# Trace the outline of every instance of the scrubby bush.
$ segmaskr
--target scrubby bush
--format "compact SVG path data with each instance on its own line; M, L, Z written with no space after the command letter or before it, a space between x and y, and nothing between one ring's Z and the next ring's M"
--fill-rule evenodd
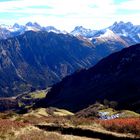
M124 133L132 133L138 135L140 135L140 118L124 118L122 119L118 118L120 119L106 120L100 120L99 122L102 126L108 130L113 131Z

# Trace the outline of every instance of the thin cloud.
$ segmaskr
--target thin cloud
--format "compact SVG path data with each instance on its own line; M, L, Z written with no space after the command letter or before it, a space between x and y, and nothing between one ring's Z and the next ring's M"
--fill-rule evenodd
M67 30L71 30L75 26L80 25L85 26L85 27L94 29L98 28L102 28L111 24L116 21L120 21L121 20L134 22L135 24L139 24L138 18L140 15L140 11L139 0L104 0L106 1L100 0L2 0L4 1L0 1L0 21L1 23L10 24L14 24L14 22L18 22L21 24L23 24L29 21L35 21L41 24L42 25L52 25L57 27L58 28Z

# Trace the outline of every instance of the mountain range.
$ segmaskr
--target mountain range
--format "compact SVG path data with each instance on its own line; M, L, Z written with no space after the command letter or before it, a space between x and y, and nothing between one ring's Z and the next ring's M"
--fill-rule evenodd
M91 39L89 40L94 39L105 33L108 29L112 31L115 34L119 36L123 39L130 45L134 44L135 43L139 43L140 39L140 25L134 25L130 22L125 23L122 21L118 22L116 22L112 25L106 28L98 30L87 29L82 26L76 26L73 31L69 32L63 31L61 31L52 26L45 26L47 27L42 26L35 22L36 23L28 22L28 23L24 25L20 25L16 23L12 26L8 25L10 26L4 25L5 24L0 25L0 39L8 39L6 38L17 36L22 34L26 32L27 31L43 31L59 33L68 34L68 33L75 36L80 36L78 35Z
M101 57L95 56L95 48L91 46L87 46L84 41L80 40L73 36L61 34L57 34L52 32L49 33L44 31L37 32L30 31L26 32L26 33L16 37L5 40L0 40L0 78L1 76L0 83L0 96L12 96L28 91L32 90L45 88L59 81L67 75L72 73L76 70L83 68L87 68L96 63Z
M36 23L29 22L28 23L24 25L20 25L16 23L12 26L8 25L3 25L5 24L0 25L0 39L6 39L8 38L17 36L23 34L27 31L36 31L34 32L41 31L53 32L58 33L65 33L63 30L63 32L59 30L52 26L43 27L39 25L39 24L35 22Z
M139 26L132 25L131 23L126 23L122 22L118 23L115 23L111 26L105 29L97 31L89 29L82 29L82 26L75 28L75 30L70 33L63 32L59 30L52 26L43 27L36 23L28 22L25 26L17 24L17 23L12 26L1 25L0 28L0 78L0 96L5 97L14 96L22 93L27 92L33 91L37 89L43 89L56 83L63 79L64 77L82 69L87 69L95 65L98 61L112 53L120 50L138 42L139 40ZM84 34L81 33L84 32Z
M72 32L61 31L52 26L43 27L36 23L29 22L25 25L20 25L16 23L12 26L1 25L0 28L0 138L11 139L56 139L75 139L79 140L90 139L123 139L140 139L140 75L140 26L133 25L132 23L116 22L111 26L104 29L98 30L87 29L81 26L77 26Z
M118 22L116 22L112 25L106 28L99 30L95 30L87 29L81 26L74 27L76 28L70 33L76 36L79 35L83 36L87 38L93 39L100 36L101 35L105 34L107 30L110 30L115 34L119 36L130 45L132 45L136 43L139 43L140 41L140 25L134 25L130 22L125 23L122 21Z
M87 107L91 105L97 101L102 101L106 99L110 101L117 101L119 106L118 107L122 109L127 109L134 110L138 112L140 112L139 108L140 102L140 75L139 77L140 69L140 44L138 44L127 48L126 48L119 52L114 53L103 59L93 67L87 70L81 70L80 72L76 72L70 76L68 76L61 81L61 82L54 85L49 93L47 94L46 99L38 103L38 106L41 106L46 107L51 106L60 108L64 108L73 112L76 112Z

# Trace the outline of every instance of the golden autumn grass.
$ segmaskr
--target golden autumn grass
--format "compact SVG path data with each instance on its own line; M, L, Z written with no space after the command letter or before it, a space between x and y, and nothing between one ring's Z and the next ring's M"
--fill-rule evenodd
M35 140L37 139L42 140L49 139L49 140L53 139L54 140L59 139L63 140L72 139L74 140L77 139L81 140L79 138L71 136L61 135L60 133L56 132L51 133L40 129L35 126L39 125L49 125L69 128L70 127L84 129L89 129L95 131L99 131L98 130L104 133L111 132L115 132L119 133L126 134L126 135L131 133L132 135L139 136L140 138L140 118L137 117L133 118L123 118L108 120L101 120L94 118L88 118L80 117L80 118L74 115L62 116L55 115L51 113L49 113L48 110L43 110L43 113L37 110L33 111L33 112L25 114L20 114L20 115L13 113L1 113L0 118L0 139L4 139L9 140L6 138L10 138L10 140L14 140L18 139L23 140ZM44 111L47 111L48 115L44 114Z
M0 119L0 140L69 140L67 139L76 140L91 140L91 138L81 137L70 135L63 135L59 133L55 132L49 132L41 130L36 127L32 124L27 123L19 121L15 121L8 119Z

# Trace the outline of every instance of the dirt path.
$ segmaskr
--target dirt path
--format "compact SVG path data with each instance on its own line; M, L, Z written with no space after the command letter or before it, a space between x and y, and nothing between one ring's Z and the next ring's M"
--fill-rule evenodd
M45 125L36 125L36 127L38 127L40 129L47 131L58 132L62 134L69 135L79 136L81 137L96 138L103 140L140 140L140 138L133 138L121 136L118 136L110 134L99 132L86 129L85 129L70 127L55 126Z

